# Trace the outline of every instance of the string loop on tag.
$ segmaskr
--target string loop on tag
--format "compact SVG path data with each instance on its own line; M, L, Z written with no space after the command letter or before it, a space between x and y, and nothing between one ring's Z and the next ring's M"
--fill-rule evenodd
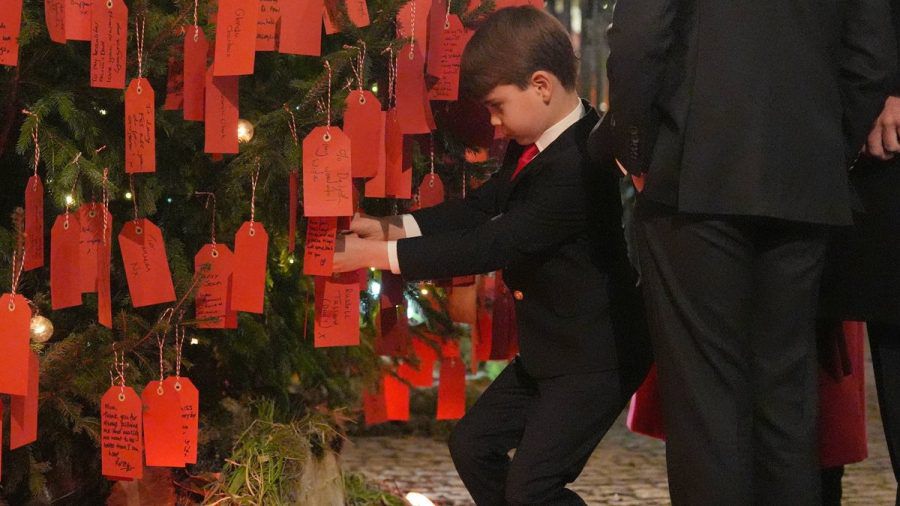
M260 172L260 162L257 156L256 163L256 170L251 175L251 207L250 226L249 233L251 236L255 235L254 225L255 219L255 205L256 191L258 183Z
M136 223L139 219L137 201L137 197L134 184L134 175L129 173L129 186L131 194L131 198L133 206L133 212L134 220Z
M135 32L137 51L138 75L138 84L136 90L138 94L142 94L143 62L144 38L144 32L146 24L146 18L143 16L138 16L135 21Z
M34 117L35 123L32 132L32 138L34 146L33 169L33 175L38 177L38 166L41 154L39 140L39 122L40 120L38 115L26 109L23 109L22 113ZM35 180L32 190L36 191L37 180Z
M450 27L449 16L450 16L452 0L447 0L447 8L445 16L444 27L445 30L448 30Z
M185 326L181 324L184 315L184 311L181 311L175 326L174 333L174 341L176 356L175 372L176 380L175 387L176 391L180 391L181 387L180 380L180 373L182 362L182 354L183 344L186 333Z
M9 305L9 310L13 311L15 307L14 299L20 282L24 267L25 261L25 251L26 247L24 233L24 214L19 207L16 211L14 218L15 237L12 257L11 274L11 295Z
M170 307L165 310L160 318L159 323L165 322L165 327L161 333L157 328L155 335L159 352L159 370L160 374L159 383L157 390L157 395L163 395L164 392L162 386L164 378L164 352L165 342L168 334L169 328L168 324L174 312L174 308Z
M102 240L104 244L106 244L107 238L107 233L109 226L109 214L108 210L109 204L109 188L108 190L109 182L108 176L109 170L107 166L103 170L101 197L102 205L101 211L103 214L103 229Z
M395 106L396 94L396 85L398 72L397 63L397 55L395 55L394 50L392 46L388 46L381 54L388 53L389 57L388 66L388 107Z
M324 63L327 74L327 94L326 111L327 109L326 117L327 121L326 126L326 131L324 139L328 143L331 139L330 131L332 116L331 107L332 95L332 68L329 61L325 58Z
M217 258L218 254L217 249L215 219L216 221L216 200L214 192L195 192L195 196L203 195L207 197L204 208L209 209L210 202L212 202L211 232L212 255Z
M416 14L417 0L411 0L412 5L411 6L410 41L410 50L408 56L409 60L414 60L414 51L416 42L415 33L417 12Z
M343 49L355 49L357 52L356 63L350 65L352 71L357 82L357 89L360 93L359 101L361 105L366 103L365 97L362 94L364 87L364 81L365 61L367 49L366 42L360 39L358 42L361 46L351 46L345 45Z
M199 39L199 35L198 12L198 0L194 0L193 17L194 32L193 39L196 43Z

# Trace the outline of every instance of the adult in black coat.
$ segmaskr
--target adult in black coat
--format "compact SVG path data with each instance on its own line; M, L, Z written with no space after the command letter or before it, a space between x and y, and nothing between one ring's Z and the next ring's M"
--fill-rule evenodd
M815 431L817 401L814 321L829 226L852 223L847 167L861 146L881 106L897 60L887 0L849 0L825 3L815 0L622 0L617 4L610 36L610 79L609 148L621 168L643 182L636 222L641 273L659 376L666 425L670 493L674 505L818 505L820 484Z

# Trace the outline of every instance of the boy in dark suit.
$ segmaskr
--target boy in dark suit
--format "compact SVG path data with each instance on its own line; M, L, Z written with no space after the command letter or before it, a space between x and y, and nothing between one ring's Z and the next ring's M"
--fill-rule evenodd
M586 503L565 486L576 479L591 453L647 373L649 350L640 299L626 252L621 223L621 204L615 175L589 163L585 150L587 136L600 117L575 91L577 60L563 25L544 12L527 6L499 10L485 21L466 47L462 62L463 90L489 107L492 122L512 140L501 169L487 183L464 198L395 218L356 217L334 256L335 270L346 271L372 266L402 274L407 279L439 279L504 269L504 280L514 293L521 354L506 368L458 424L450 437L450 451L460 476L478 505L580 505ZM507 455L515 447L514 459Z

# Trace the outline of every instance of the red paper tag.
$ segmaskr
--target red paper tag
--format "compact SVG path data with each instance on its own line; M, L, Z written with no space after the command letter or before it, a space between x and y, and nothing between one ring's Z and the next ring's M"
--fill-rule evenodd
M299 192L299 174L297 169L291 169L289 176L289 221L288 252L293 254L296 246L296 239L297 219Z
M380 304L382 310L398 306L403 305L405 301L404 294L405 283L402 277L389 271L381 271L381 277Z
M128 28L127 30L128 9L122 0L98 0L93 2L91 20L90 38L91 42L91 87L124 89L125 83ZM67 18L66 25L66 32L69 27ZM67 0L71 2L76 0Z
M214 77L211 67L207 73L205 103L205 153L239 153L237 133L238 115L238 76Z
M21 28L22 0L7 0L0 12L0 65L16 66L18 62L19 43L18 39Z
M380 102L375 95L368 91L353 90L349 93L346 102L347 107L344 116L344 130L351 141L352 174L353 178L372 177L377 175L379 168L379 164L383 163L384 157L383 153L384 147L382 131L384 127Z
M92 4L93 0L66 0L65 5L65 34L67 40L74 40L87 41L91 40L91 26Z
M415 42L417 46L425 47L428 35L428 21L431 8L431 0L411 0L401 7L396 17L396 21L398 34L398 38L408 40L412 35L411 29L415 26Z
M207 57L209 50L209 44L202 29L192 25L184 26L185 33L184 44L184 99L183 103L184 113L184 119L190 121L203 121L205 117L204 97L206 84L207 62Z
M103 475L112 479L140 479L143 475L143 465L142 404L140 399L131 387L112 386L108 389L101 399L101 436L102 470Z
M168 66L166 94L163 106L163 110L177 110L181 108L183 104L184 74L183 45L172 46L172 54L169 59Z
M226 317L231 310L229 297L231 289L234 260L232 251L225 244L205 244L195 256L194 262L196 274L205 268L195 298L196 308L197 328L226 328Z
M106 213L106 224L105 241L101 240L97 247L97 266L98 320L100 324L108 328L112 328L112 314L110 280L113 218L105 206L100 206L101 213ZM101 224L101 239L103 235Z
M389 196L395 196L398 192L404 168L404 138L401 126L396 109L387 110L385 125L385 193Z
M432 43L429 47L428 74L436 78L436 82L431 86L428 96L431 100L441 100L454 101L458 99L460 74L460 63L463 50L474 32L466 30L458 16L451 14L447 19L448 23L440 27L440 31L432 32Z
M303 269L303 273L307 275L330 276L333 272L333 257L334 253L337 227L337 217L325 217L315 218L307 219L307 228Z
M375 346L374 346L376 354L384 356L399 357L404 357L408 355L412 338L406 313L408 308L404 305L397 307L382 309L379 314L379 323L380 335L376 336Z
M25 252L24 267L26 271L44 266L44 207L43 200L44 188L39 176L30 176L25 189Z
M125 94L125 167L126 173L134 173L155 172L156 168L155 151L155 95L148 79L138 78L131 81Z
M410 412L409 408L410 398L410 393L409 386L396 377L385 372L383 380L387 419L391 421L408 421Z
M27 299L21 295L3 294L0 298L0 355L3 359L3 367L0 367L0 393L23 396L28 395L28 365L30 350L29 344L30 338L30 322L32 315Z
M447 340L441 343L441 351L440 355L442 359L453 358L460 358L461 354L458 340Z
M465 367L461 359L454 358L441 360L440 377L438 391L437 420L453 420L462 418L465 413Z
M431 387L433 384L433 374L434 364L437 359L437 352L430 346L420 338L413 338L413 350L417 360L416 366L409 362L405 362L398 368L398 375L409 382L414 386L419 387Z
M263 312L266 278L268 242L269 237L261 222L245 222L235 236L234 269L231 296L231 310L236 311L241 311L261 314Z
M80 256L79 250L80 234L80 227L77 213L67 213L58 216L51 230L51 256L50 263L52 308L56 310L81 305L82 301L81 295Z
M68 0L45 0L45 14L46 22L51 41L62 44L66 43L65 28L65 5Z
M314 337L315 335L315 347L354 346L359 345L359 322L360 300L358 279L355 272L337 275L333 277L316 277Z
M258 0L219 0L217 19L214 76L226 76L249 75L253 74L257 33L257 25L259 13Z
M282 12L279 36L279 52L287 54L321 56L322 23L324 12L324 0L278 0Z
M184 467L185 461L182 441L176 436L182 432L181 405L178 392L173 388L167 388L159 381L150 381L142 391L145 459L146 466Z
M38 406L39 388L39 356L32 351L28 357L27 375L28 381L26 396L11 396L10 403L10 450L15 449L36 441L37 437Z
M199 392L189 378L169 376L164 380L163 386L167 391L172 390L177 391L180 405L181 438L179 442L181 448L183 463L188 464L195 464L197 460L197 448L199 423Z
M97 292L98 269L99 263L98 254L103 232L103 215L101 211L101 206L94 203L81 206L78 211L78 223L80 227L79 244L79 286L82 293ZM109 222L108 227L113 226Z
M140 307L168 302L176 300L164 242L160 229L147 218L127 221L120 232L118 239L133 306Z
M380 128L379 145L378 151L379 159L377 166L377 171L375 176L365 182L365 197L383 198L387 196L386 191L386 157L385 148L386 144L385 135L385 128ZM381 111L379 117L379 121L386 126L387 118L387 112Z
M426 108L431 108L428 103L425 82L425 61L421 51L424 49L424 45L415 45L411 51L411 47L408 43L402 47L397 57L397 84L396 108L401 130L405 134L422 134L431 132L428 116L431 112L426 112Z
M281 18L279 4L279 0L259 0L259 14L257 24L256 47L256 51L275 51L276 47L276 38L277 26Z
M418 189L419 199L419 208L425 208L434 206L443 202L445 198L444 186L439 176L432 173L425 176Z
M353 192L351 171L350 140L339 127L315 127L303 141L303 170L304 216L351 216L353 212Z
M369 26L370 22L368 8L365 0L346 0L346 5L347 13L352 24L358 28ZM326 0L325 5L325 15L324 19L325 23L326 34L332 34L340 32L340 28L335 21L339 15L339 0Z
M387 414L387 409L382 384L379 379L377 389L374 391L367 390L363 392L364 417L366 427L368 427L386 422L388 421Z

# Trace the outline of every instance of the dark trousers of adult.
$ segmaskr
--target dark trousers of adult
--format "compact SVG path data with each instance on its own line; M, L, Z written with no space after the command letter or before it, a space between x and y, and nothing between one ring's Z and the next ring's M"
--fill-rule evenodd
M451 456L462 481L478 506L527 505L556 506L585 505L584 500L565 486L577 478L598 443L621 412L646 373L624 377L619 369L538 379L531 377L517 358L498 376L453 430L449 443ZM516 451L512 459L508 454L514 447Z
M820 505L820 473L817 449L817 368L814 320L827 235L826 227L764 218L682 214L669 207L641 199L637 209L638 246L643 285L667 431L667 462L670 494L674 506Z
M895 480L900 481L900 325L876 322L867 322L867 326L880 411L887 444L894 474ZM900 491L898 491L896 505L900 506Z

